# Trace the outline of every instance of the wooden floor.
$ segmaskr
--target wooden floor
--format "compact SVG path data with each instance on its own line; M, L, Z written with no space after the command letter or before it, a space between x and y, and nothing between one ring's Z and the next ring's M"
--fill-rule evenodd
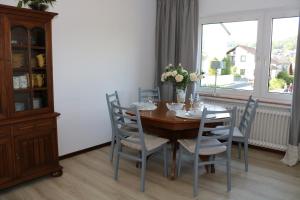
M120 161L120 167L119 182L113 181L113 169L111 164L108 160L108 147L102 149L94 151L61 161L61 163L64 168L64 175L59 178L53 178L49 177L38 179L29 183L23 184L0 193L0 200L103 200L114 199L130 200L134 199L139 200L145 199L150 200L166 199L179 200L192 199L192 163L186 156L181 177L174 181L168 179L162 176L163 172L163 164L159 155L150 158L148 163L146 175L146 189L145 193L139 192L139 169L136 168L134 162L126 161ZM236 152L234 148L233 154L232 173L232 192L226 193L226 176L224 172L225 166L216 166L216 174L206 174L203 169L199 180L200 186L199 195L196 199L206 200L213 199L259 200L263 199L278 200L300 200L300 165L292 168L287 167L280 162L282 156L274 153L251 149L249 154L250 164L248 173L244 172L244 168L243 163L236 159Z

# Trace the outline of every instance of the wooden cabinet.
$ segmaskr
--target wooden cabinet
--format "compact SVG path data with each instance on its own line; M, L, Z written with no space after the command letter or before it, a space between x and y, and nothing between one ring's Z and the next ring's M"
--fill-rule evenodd
M0 128L0 161L1 159L0 166L0 185L3 184L4 184L12 180L13 180L14 175L13 164L13 152L11 136L11 132L9 127L4 127Z
M40 171L46 170L50 167L51 168L57 164L57 153L53 150L57 148L56 145L56 129L53 121L45 120L45 121L23 124L25 125L19 125L13 128L14 141L16 156L16 164L17 176L25 177L30 176Z
M59 165L58 154L56 118L60 115L54 111L53 93L52 56L51 22L56 13L42 12L0 5L0 110L0 189L6 188L30 179L49 174L56 175L62 175L62 169Z

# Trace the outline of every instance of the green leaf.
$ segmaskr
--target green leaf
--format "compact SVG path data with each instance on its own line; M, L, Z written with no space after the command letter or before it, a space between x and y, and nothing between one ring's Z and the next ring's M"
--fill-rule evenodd
M20 0L17 5L18 8L22 8L23 4L22 0L21 2Z

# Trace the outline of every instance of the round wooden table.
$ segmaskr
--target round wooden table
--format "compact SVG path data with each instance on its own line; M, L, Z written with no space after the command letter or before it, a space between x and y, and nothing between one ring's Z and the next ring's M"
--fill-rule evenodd
M165 138L169 139L173 149L172 152L171 180L176 178L176 154L178 147L178 139L192 139L197 137L199 129L200 123L200 119L185 119L176 117L176 112L168 110L166 106L166 102L162 101L157 103L157 109L150 111L140 111L142 124L143 128L148 134L153 134ZM209 167L211 167L211 172L214 173L214 166L206 166L207 173L209 171ZM201 160L208 160L208 156L201 156ZM221 124L213 124L213 126L219 125Z

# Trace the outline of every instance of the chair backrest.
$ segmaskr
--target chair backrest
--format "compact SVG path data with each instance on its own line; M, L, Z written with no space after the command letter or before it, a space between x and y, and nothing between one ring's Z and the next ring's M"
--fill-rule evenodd
M123 140L128 142L134 144L140 145L141 149L142 150L146 150L144 138L144 134L141 122L140 115L140 114L137 107L128 108L122 107L114 103L111 104L112 108L112 114L113 124L116 131L117 142L118 144ZM131 121L130 126L130 127L139 129L138 130L138 132L134 132L135 134L131 131L127 129L121 128L127 125L127 126L129 125L124 122L125 121L127 120ZM131 138L128 136L132 136L134 135L136 137Z
M258 106L258 99L253 99L251 94L248 100L243 114L239 125L239 129L244 136L244 137L249 138L249 137L251 130L251 126L254 119L255 118L256 110Z
M112 103L116 103L115 104L120 106L120 103L117 91L114 91L116 92L110 94L106 93L106 98L109 114L109 115L111 123L112 131L114 131L113 121L112 116L112 106L111 108Z
M227 146L227 150L231 152L231 148L233 132L235 123L236 115L236 107L234 107L234 108L223 111L208 111L207 108L204 108L202 114L200 125L195 152L197 152L197 156L201 148L212 148L220 146ZM220 140L220 144L211 144L209 143L205 144L205 139L206 140L212 140L210 139L215 139ZM224 134L219 134L215 135L210 133L215 132L213 131L224 132ZM215 125L221 123L225 124L223 125L225 126L217 126ZM219 118L214 116L219 116L225 116ZM208 133L207 136L203 134ZM204 144L202 143L201 145L201 140Z
M139 102L143 102L148 100L150 98L155 101L159 101L161 100L160 97L160 91L159 87L154 88L156 89L143 89L139 88L138 91L138 98Z

